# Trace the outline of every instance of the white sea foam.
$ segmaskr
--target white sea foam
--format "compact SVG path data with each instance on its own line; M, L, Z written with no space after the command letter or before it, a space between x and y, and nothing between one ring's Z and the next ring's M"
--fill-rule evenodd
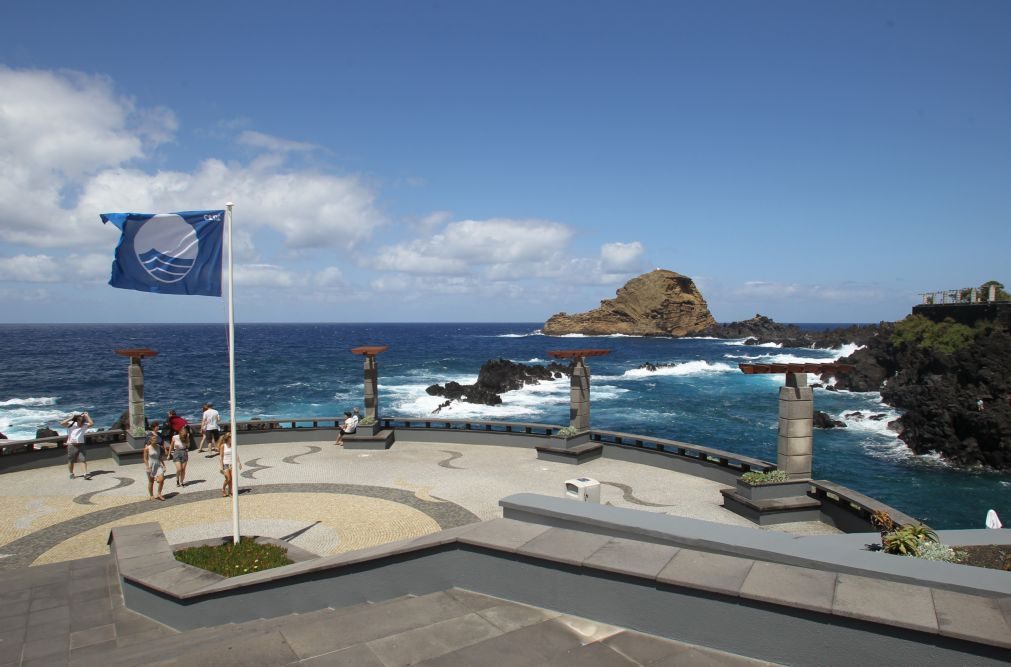
M55 405L58 397L30 397L28 398L15 398L3 401L0 401L0 407L15 406L46 406Z
M504 419L512 417L529 417L544 414L544 407L564 405L569 402L569 379L564 378L541 382L536 385L527 385L520 389L502 394L503 404L491 406L454 401L434 416L455 419ZM426 385L398 385L380 391L390 397L389 403L397 414L413 417L430 416L435 409L447 399L440 396L430 396L425 391ZM599 394L591 388L593 399L608 399L607 393Z
M774 355L770 354L749 355L745 354L741 355L727 354L723 354L724 358L733 359L739 359L748 361L765 360L769 359Z
M683 336L679 339L690 340L722 340L718 338L710 336Z
M881 403L878 407L868 409L861 407L842 410L831 416L836 420L843 421L852 432L864 432L884 436L893 439L897 439L897 433L888 428L889 423L899 418L902 414ZM851 416L844 416L858 411L862 413L863 417ZM884 418L876 420L870 416L884 414Z
M600 380L632 380L647 379L662 376L674 376L678 377L695 376L739 371L736 367L720 362L713 363L703 360L697 360L675 364L670 366L658 366L654 372L644 368L629 369L619 376L596 376Z
M856 350L862 349L867 346L852 344L846 344L837 348L833 348L831 351L835 360L852 355Z
M515 338L519 338L531 336L537 336L544 335L539 329L532 332L522 334L512 333L496 335L492 337Z
M68 411L60 409L49 403L45 403L22 407L7 407L7 404L0 408L0 430L12 440L29 439L34 438L36 431L40 425L47 425L58 430L57 422L67 417Z

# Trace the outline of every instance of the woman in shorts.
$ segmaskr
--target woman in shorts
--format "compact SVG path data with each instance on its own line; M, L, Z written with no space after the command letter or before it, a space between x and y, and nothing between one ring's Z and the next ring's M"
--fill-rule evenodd
M219 438L220 463L220 469L224 479L222 490L222 497L226 497L232 494L233 466L236 464L241 467L233 450L230 433L226 433Z
M149 496L151 500L165 500L162 494L164 483L165 467L162 448L158 443L158 434L152 433L147 442L143 451L143 461L147 472ZM158 481L158 495L154 496L154 482Z
M184 429L172 436L171 456L176 468L176 485L180 487L185 487L185 479L188 460L189 438L190 438L188 429Z

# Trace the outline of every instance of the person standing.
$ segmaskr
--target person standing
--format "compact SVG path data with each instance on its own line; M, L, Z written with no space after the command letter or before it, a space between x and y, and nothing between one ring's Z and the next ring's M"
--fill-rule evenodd
M147 472L149 496L151 500L155 500L164 501L163 492L165 468L164 462L163 449L159 444L157 434L152 433L147 442L143 451L143 461ZM154 482L158 481L158 493L156 497L154 494Z
M167 423L171 430L173 435L177 435L187 429L188 423L185 419L177 414L175 410L169 410L167 418Z
M233 473L235 467L242 467L232 445L230 433L225 433L219 440L219 447L220 457L219 462L221 474L223 475L224 479L222 490L222 497L226 497L232 494Z
M86 411L78 415L73 415L59 423L69 429L66 444L70 480L75 478L74 470L75 464L78 460L83 464L85 473L84 479L90 480L91 476L88 470L84 448L87 429L95 425Z
M188 453L190 438L188 429L184 429L179 433L172 436L172 459L175 465L176 473L176 485L179 487L185 487L185 482L186 470L188 462Z
M211 403L205 403L203 407L203 412L201 422L201 433L202 435L198 451L201 452L205 451L204 446L206 439L209 439L209 449L215 452L218 448L218 440L220 437L220 415Z

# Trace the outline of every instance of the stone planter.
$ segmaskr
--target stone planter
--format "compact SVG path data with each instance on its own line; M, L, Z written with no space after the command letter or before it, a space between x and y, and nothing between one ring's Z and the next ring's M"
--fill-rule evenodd
M752 485L737 479L736 495L755 501L806 496L810 486L810 480L795 480Z
M565 449L569 449L584 445L590 442L590 432L586 431L570 437L555 435L551 436L551 446L556 448Z
M137 450L141 450L145 447L147 440L147 436L136 437L128 433L125 436L125 442L129 445L131 449Z
M378 421L374 424L368 425L359 424L356 430L355 434L365 436L375 436L382 428L382 423Z

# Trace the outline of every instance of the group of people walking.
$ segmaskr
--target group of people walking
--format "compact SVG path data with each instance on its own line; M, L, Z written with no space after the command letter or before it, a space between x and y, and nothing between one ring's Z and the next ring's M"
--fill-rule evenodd
M148 489L151 500L164 501L163 490L166 474L166 461L172 460L176 473L175 479L177 487L185 487L192 431L186 419L177 414L175 410L170 409L164 422L151 422L143 453L143 460L148 479ZM211 403L204 403L200 425L200 439L196 452L213 452L219 460L219 469L223 477L222 496L231 495L233 482L233 467L241 465L233 448L230 433L221 434L220 414ZM70 478L75 479L75 464L82 463L84 470L83 479L90 480L92 475L88 470L84 447L86 430L95 424L86 411L68 417L59 423L68 429L67 444L67 456ZM346 420L339 426L335 445L343 445L343 436L356 433L360 417L358 407L344 413Z
M164 424L160 429L158 423L153 423L143 453L143 460L147 472L149 496L153 500L164 501L163 491L166 469L166 460L172 459L176 472L176 487L185 488L191 438L191 429L186 420L177 414L175 410L170 410ZM200 429L201 437L197 452L212 451L219 459L219 469L223 477L222 496L230 495L232 487L232 472L234 456L230 434L220 435L220 415L210 402L203 405ZM154 494L154 486L157 481L158 493Z

